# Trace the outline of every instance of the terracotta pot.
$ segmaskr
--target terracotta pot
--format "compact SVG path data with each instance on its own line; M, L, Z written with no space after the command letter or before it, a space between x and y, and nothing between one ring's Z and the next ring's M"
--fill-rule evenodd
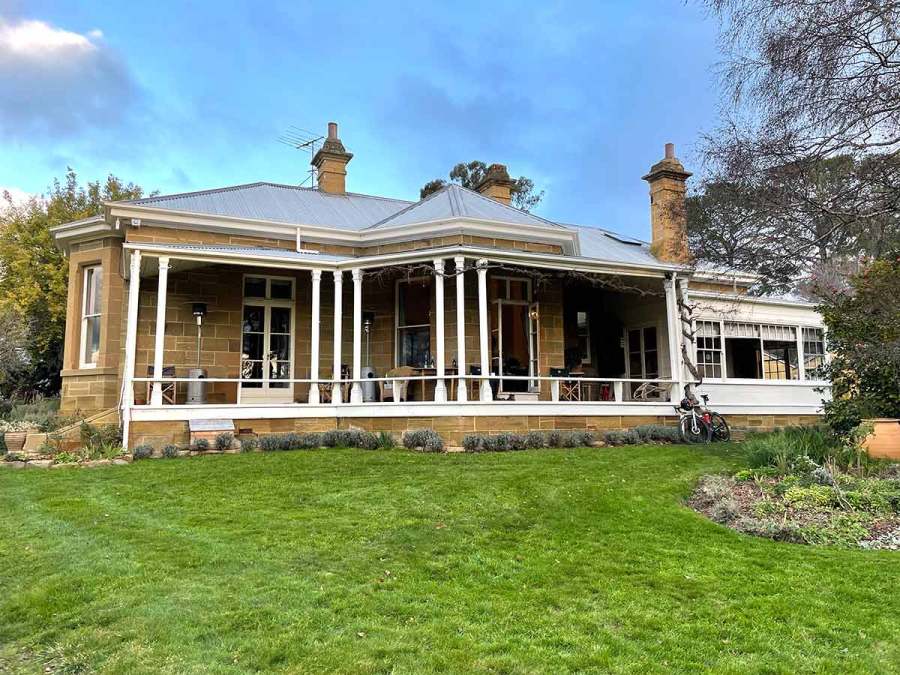
M863 420L864 424L871 425L873 429L863 442L863 446L872 458L900 459L900 419L884 418Z
M8 453L20 453L24 446L28 432L23 431L21 432L6 432L4 435L4 441Z

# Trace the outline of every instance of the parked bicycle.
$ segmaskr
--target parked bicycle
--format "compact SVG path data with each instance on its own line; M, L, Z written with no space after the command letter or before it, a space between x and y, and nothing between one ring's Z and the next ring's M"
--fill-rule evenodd
M709 396L705 394L700 395L703 401L702 406L690 392L690 385L685 385L685 396L675 410L680 416L679 427L682 439L687 443L701 443L713 441L724 442L730 440L730 428L722 415L708 409Z

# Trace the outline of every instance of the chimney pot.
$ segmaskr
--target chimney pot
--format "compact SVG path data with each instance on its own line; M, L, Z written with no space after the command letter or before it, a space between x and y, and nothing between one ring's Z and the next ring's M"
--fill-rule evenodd
M687 225L685 201L686 181L691 175L675 157L674 143L665 143L665 158L653 165L648 174L642 177L649 183L650 190L652 239L651 253L664 262L684 264L691 260L687 239Z
M338 137L338 126L336 122L328 122L328 136L312 160L312 165L317 169L317 186L320 191L333 194L346 194L346 167L353 155L347 151Z

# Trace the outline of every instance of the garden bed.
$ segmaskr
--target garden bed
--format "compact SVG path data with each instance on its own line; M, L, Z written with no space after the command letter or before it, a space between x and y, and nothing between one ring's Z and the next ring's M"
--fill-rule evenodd
M820 429L795 429L750 439L748 460L751 467L732 476L710 475L703 477L687 502L691 507L718 523L747 534L796 543L877 549L900 550L900 465L870 460L850 441L837 439Z

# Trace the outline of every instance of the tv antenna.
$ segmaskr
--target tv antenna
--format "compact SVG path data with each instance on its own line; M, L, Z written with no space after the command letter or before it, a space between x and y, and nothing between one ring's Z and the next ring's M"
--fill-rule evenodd
M304 129L300 128L294 125L290 125L286 131L278 137L278 141L295 149L309 153L310 159L310 164L325 137ZM310 187L314 187L316 183L316 169L311 164L307 177L300 183L300 187L309 184Z

